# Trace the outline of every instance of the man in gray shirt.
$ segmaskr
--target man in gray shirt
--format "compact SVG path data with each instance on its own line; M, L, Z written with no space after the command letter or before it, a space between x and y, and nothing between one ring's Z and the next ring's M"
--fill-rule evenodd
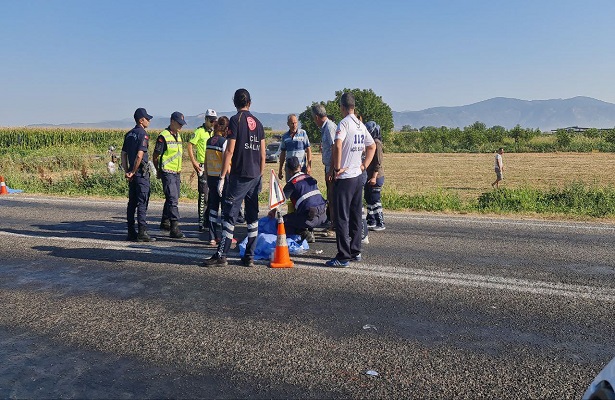
M335 219L334 196L334 188L332 170L331 166L332 148L336 130L337 128L336 124L328 118L325 107L321 104L314 104L311 108L312 115L316 124L320 128L321 134L321 147L322 159L325 169L325 178L327 190L328 210L329 219L332 223L331 227L327 232L327 236L335 236L335 227L334 223Z

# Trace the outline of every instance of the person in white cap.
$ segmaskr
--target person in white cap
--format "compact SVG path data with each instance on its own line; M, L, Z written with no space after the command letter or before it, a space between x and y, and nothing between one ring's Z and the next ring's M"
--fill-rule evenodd
M198 175L198 217L199 231L203 231L207 230L208 221L208 213L207 209L208 197L209 192L207 182L207 176L203 173L206 160L206 146L207 140L213 136L214 129L214 125L217 120L217 114L215 110L211 109L207 109L205 115L205 120L202 126L196 129L192 135L187 146L188 153L193 167ZM196 147L196 156L194 153L193 147Z

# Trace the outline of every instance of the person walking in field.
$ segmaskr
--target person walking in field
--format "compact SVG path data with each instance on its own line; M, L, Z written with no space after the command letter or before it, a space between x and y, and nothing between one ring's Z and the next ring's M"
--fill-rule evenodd
M498 189L499 187L499 182L503 180L503 171L504 167L503 165L502 154L505 152L501 146L497 151L495 157L495 166L496 180L491 184L494 188Z
M162 180L163 191L165 195L165 202L163 208L162 218L160 226L161 230L169 230L171 238L184 238L185 236L179 229L178 222L180 217L178 208L178 204L180 193L180 175L182 167L182 155L183 151L180 131L186 123L183 114L179 112L173 112L170 119L170 125L160 133L156 142L153 157L153 161L157 169L157 177Z
M206 142L213 136L214 128L214 124L217 119L217 114L215 110L211 109L207 109L205 115L205 120L202 126L196 129L192 135L187 145L187 149L192 165L198 176L198 206L197 204L199 231L207 230L207 213L208 193L207 174L203 173L206 160ZM194 147L196 150L196 157L194 153Z
M376 145L376 150L373 158L366 171L367 175L367 181L364 188L364 196L367 206L367 225L369 230L376 231L381 231L385 229L384 221L384 217L381 199L381 193L384 182L383 149L381 130L380 126L375 121L370 121L365 124Z
M336 239L338 252L335 257L325 263L328 267L349 267L349 261L361 261L362 219L362 194L363 190L362 173L372 161L376 147L375 143L364 124L355 115L355 99L353 93L347 92L340 97L340 110L344 118L340 122L337 128L332 154L332 165L335 181ZM365 161L362 161L362 154L365 149Z
M222 236L216 252L212 257L204 261L203 267L224 267L228 265L227 255L232 243L236 221L241 204L245 199L245 214L248 237L245 254L241 260L243 265L247 267L254 267L254 255L258 230L258 213L259 209L258 196L261 190L261 182L266 160L266 147L264 130L260 121L250 113L251 99L249 92L244 88L236 90L233 100L238 113L230 119L226 148L223 158L223 165L220 177L222 183L228 174L228 184L222 206L223 219ZM222 195L222 187L218 186L218 194Z
M138 108L134 114L136 126L125 135L121 153L121 160L129 186L129 198L127 208L127 219L128 233L127 240L131 241L146 242L152 242L156 239L149 236L147 229L146 216L150 194L150 177L148 161L148 154L149 136L145 130L149 125L152 116L148 114L144 108ZM138 232L135 229L135 210L137 214Z

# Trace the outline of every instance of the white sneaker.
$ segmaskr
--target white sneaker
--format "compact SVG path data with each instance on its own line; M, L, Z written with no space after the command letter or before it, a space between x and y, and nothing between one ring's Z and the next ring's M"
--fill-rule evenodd
M362 239L361 243L364 244L369 244L369 238L367 235L366 237Z
M384 225L378 225L376 226L370 230L374 231L382 231L386 229Z

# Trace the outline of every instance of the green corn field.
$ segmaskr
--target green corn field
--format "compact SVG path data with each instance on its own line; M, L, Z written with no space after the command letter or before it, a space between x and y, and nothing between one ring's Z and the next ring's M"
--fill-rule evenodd
M121 171L113 175L107 171L107 164L111 159L110 146L115 147L116 163L119 164L124 135L129 130L82 129L26 127L17 128L0 128L0 145L3 155L0 159L0 175L4 176L10 187L30 192L71 195L121 196L127 194L127 186ZM182 197L196 198L196 184L190 178L189 169L185 180L182 184ZM160 198L164 197L160 183L154 179L152 186L152 195ZM150 152L152 152L156 136L160 131L151 130ZM187 142L192 131L181 132L183 141ZM185 154L184 165L190 168L189 157Z

